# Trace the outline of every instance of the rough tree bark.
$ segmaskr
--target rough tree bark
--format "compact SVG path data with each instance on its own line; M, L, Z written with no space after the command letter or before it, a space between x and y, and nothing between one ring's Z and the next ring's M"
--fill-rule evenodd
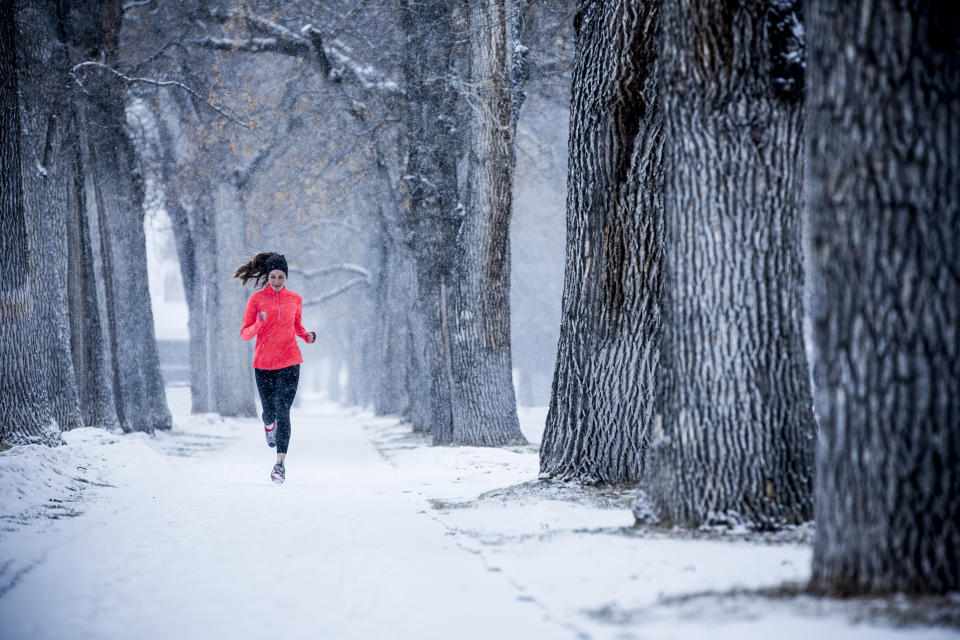
M113 360L115 403L120 424L125 431L148 431L171 428L171 420L160 375L147 277L146 254L143 224L142 192L134 177L135 156L124 126L122 94L118 88L102 87L107 102L88 105L85 122L98 133L89 137L91 166L86 169L92 173L102 242L102 254ZM109 84L109 78L102 78L101 82Z
M960 589L960 219L960 16L949 2L872 3L813 0L808 4L810 48L809 142L810 258L813 266L816 403L821 429L817 477L816 532L812 582L815 589L842 595L891 592L942 593Z
M84 425L111 428L119 427L114 394L114 368L107 315L105 264L103 257L103 245L95 192L93 172L83 168L93 166L90 157L90 131L80 124L75 127L79 138L73 146L75 189L73 213L74 219L68 222L72 236L68 279L71 294L72 348Z
M106 302L110 331L116 413L124 431L150 431L170 428L172 424L160 372L148 283L143 215L143 190L137 170L136 155L126 128L125 100L127 87L113 74L101 70L85 76L87 91L78 108L83 110L82 122L92 132L87 137L90 166L85 168L93 185L94 202L98 213L102 247L103 275L106 286ZM100 7L99 15L92 15L88 8L73 15L91 22L76 25L77 43L83 51L113 66L117 57L116 48L122 12L117 0L109 0Z
M424 347L425 396L412 398L410 419L414 430L431 433L451 433L453 429L450 348L446 330L448 289L452 271L456 233L462 212L457 186L457 168L462 149L463 133L457 125L459 99L449 79L456 67L453 37L455 4L438 0L416 1L406 0L401 5L400 20L406 36L402 69L406 99L403 105L404 146L406 162L403 172L407 199L407 231L411 254L416 257L418 306L422 320L412 324L411 330L424 332L411 342Z
M795 3L741 3L730 0L685 0L663 3L663 86L666 139L665 245L661 357L662 423L654 428L648 451L646 475L653 505L663 521L693 524L742 522L759 528L808 520L812 515L812 481L815 426L801 330L801 290L800 211L802 203L802 36Z
M43 362L36 359L37 345L35 327L33 282L36 274L30 263L29 231L23 196L22 173L24 164L32 165L28 156L24 161L21 137L21 98L17 69L18 49L37 44L19 41L13 3L1 3L0 8L0 349L0 402L4 419L0 424L0 450L19 444L38 443L55 444L60 442L59 426L53 418L45 387L36 383L37 377L43 375Z
M514 109L514 90L511 57L520 54L512 22L520 18L506 0L471 0L470 5L470 84L474 89L470 99L472 112L463 216L458 232L447 325L451 367L452 418L448 429L439 428L434 431L434 443L482 446L525 443L518 421L511 366L509 298L509 230L515 157L514 139L518 106Z
M63 430L89 422L101 426L114 426L119 415L126 429L147 430L170 425L157 362L143 248L142 207L133 168L133 155L124 127L123 90L104 78L93 77L83 86L80 76L70 77L73 53L112 61L121 12L118 1L82 5L37 3L20 4L14 23L23 40L18 55L22 75L18 80L22 131L21 156L31 160L21 164L21 213L12 220L22 219L29 244L20 243L19 224L12 224L12 257L28 250L31 290L30 336L21 336L19 344L33 346L28 358L10 358L12 385L25 375L32 378L39 395L29 400L34 390L20 395L33 404L40 421ZM35 419L15 427L27 440L56 441L33 433ZM24 329L22 313L11 326L12 331ZM3 338L5 350L18 343ZM101 290L100 276L108 280Z
M575 18L577 40L572 80L567 207L567 258L560 340L551 398L540 456L542 475L591 483L617 483L638 480L642 471L645 440L654 416L654 383L659 353L660 271L663 249L663 127L658 95L657 64L659 2L638 3L628 0L588 4Z
M76 97L68 85L68 48L76 25L54 7L38 3L28 3L19 8L17 26L22 35L20 91L23 97L21 117L23 154L28 160L22 167L23 200L30 239L30 259L33 264L33 327L37 340L33 368L44 371L35 377L34 384L44 386L53 417L62 431L83 425L70 344L70 322L67 292L68 252L67 224L74 178L70 150L76 139L72 110Z

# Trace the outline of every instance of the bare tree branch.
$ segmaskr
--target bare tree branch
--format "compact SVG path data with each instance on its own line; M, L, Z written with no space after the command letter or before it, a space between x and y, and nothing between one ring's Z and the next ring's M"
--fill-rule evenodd
M227 119L248 129L250 124L240 120L223 109L205 99L195 90L183 83L175 80L157 80L152 78L129 76L107 65L93 61L86 61L73 66L70 74L80 87L85 90L83 83L75 73L82 68L94 67L106 70L130 84L143 83L163 87L175 86L182 89L214 110Z
M358 278L348 282L343 285L324 294L317 298L302 302L304 306L308 306L320 304L347 291L357 285L371 285L367 278Z

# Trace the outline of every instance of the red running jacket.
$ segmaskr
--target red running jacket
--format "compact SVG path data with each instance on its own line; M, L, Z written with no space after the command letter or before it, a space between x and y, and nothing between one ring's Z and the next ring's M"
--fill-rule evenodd
M296 341L296 335L305 340L308 333L301 324L302 304L301 296L285 288L277 292L268 286L250 296L244 314L240 337L246 341L256 337L253 368L275 370L302 363L303 359ZM258 316L258 312L265 312L266 321L261 321Z

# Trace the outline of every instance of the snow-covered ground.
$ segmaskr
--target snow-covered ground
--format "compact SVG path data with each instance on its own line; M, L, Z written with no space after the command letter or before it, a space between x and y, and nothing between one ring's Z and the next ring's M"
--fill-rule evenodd
M257 421L187 415L187 389L167 390L176 423L173 433L120 435L88 428L66 433L63 448L21 447L0 453L0 636L4 638L502 638L719 639L958 638L957 628L927 624L939 618L957 620L960 598L926 604L901 598L839 602L815 599L799 592L810 573L809 529L775 535L666 532L634 528L628 505L633 491L575 488L538 482L536 446L509 449L435 448L395 420L308 399L294 412L287 484L278 487L267 480L273 460ZM536 443L543 423L544 410L522 410L525 434Z

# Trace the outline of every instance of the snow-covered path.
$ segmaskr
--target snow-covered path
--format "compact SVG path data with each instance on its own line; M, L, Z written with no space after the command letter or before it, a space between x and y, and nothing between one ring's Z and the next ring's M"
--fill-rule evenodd
M176 424L172 433L116 435L93 427L67 432L65 447L19 447L0 453L0 640L200 639L301 638L417 640L435 638L626 640L809 640L955 640L960 616L960 597L918 606L903 598L843 601L819 600L796 590L809 579L811 528L776 533L636 529L628 506L634 488L585 488L539 481L536 445L510 448L435 447L396 420L303 398L295 415L287 484L276 487L267 478L274 458L256 421L188 414L189 390L174 387L167 391ZM521 423L534 443L543 427L543 410L522 410Z
M109 499L96 502L83 517L65 525L50 549L36 551L40 559L0 600L3 638L421 638L573 638L572 632L547 618L537 605L521 597L503 574L486 570L481 558L458 547L441 524L424 512L423 505L393 481L391 467L370 445L355 423L316 410L295 412L287 484L278 487L267 480L273 457L260 436L243 435L218 451L193 457L159 457L152 469L126 469L137 481L110 491Z

